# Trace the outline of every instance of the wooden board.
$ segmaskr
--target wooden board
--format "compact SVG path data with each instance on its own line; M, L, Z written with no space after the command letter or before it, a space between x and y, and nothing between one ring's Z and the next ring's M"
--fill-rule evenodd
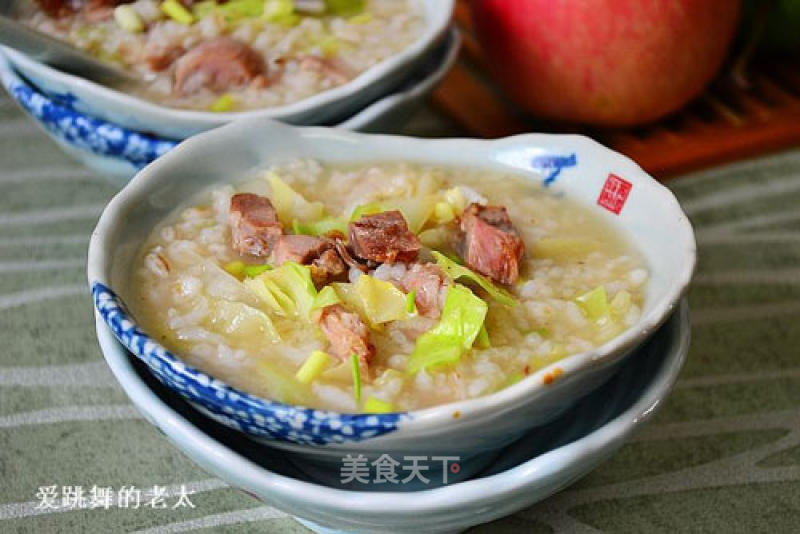
M751 65L752 86L746 90L738 88L726 80L718 80L700 97L672 116L651 125L626 129L605 129L548 123L522 114L506 99L487 73L481 48L473 34L466 1L458 0L454 20L462 31L464 42L459 61L434 93L433 104L476 137L493 138L533 131L583 133L631 157L650 173L661 179L707 167L785 148L800 145L800 62L797 58L763 59Z

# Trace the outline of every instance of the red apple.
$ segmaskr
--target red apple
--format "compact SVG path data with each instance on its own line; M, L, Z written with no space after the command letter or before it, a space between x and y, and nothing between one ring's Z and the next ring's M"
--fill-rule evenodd
M537 116L568 121L604 125L630 125L654 120L676 110L702 91L716 73L724 59L738 23L740 0L471 0L472 14L477 33L486 54L490 68L508 95L521 107Z

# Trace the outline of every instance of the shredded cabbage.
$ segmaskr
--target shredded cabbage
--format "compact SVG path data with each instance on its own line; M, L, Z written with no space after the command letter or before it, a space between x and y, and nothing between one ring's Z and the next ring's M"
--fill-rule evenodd
M306 320L310 320L310 314L317 292L311 278L309 267L292 262L287 262L273 270L264 272L253 278L246 279L244 283L246 287L259 296L276 314L286 316L296 316Z
M348 228L347 221L334 217L326 217L313 222L301 222L297 219L293 219L292 224L293 233L300 235L322 236L327 234L332 231L338 231L347 236Z
M315 297L311 307L311 311L340 303L341 300L335 291L331 286L325 286Z
M272 188L272 195L271 199L279 218L284 225L290 226L295 218L300 221L317 220L322 218L324 214L324 207L322 203L318 202L310 202L307 200L284 181L275 172L268 172L266 178Z
M439 323L435 327L421 335L417 340L414 351L410 354L407 365L408 373L415 373L421 369L438 365L454 363L460 359L464 352L470 349L483 326L488 309L487 303L478 297L469 289L456 283L448 287L444 306Z
M475 343L478 348L484 349L491 348L491 343L489 335L485 323L481 327L481 328L477 337Z
M241 339L257 339L275 343L280 341L280 337L271 320L266 314L259 310L243 303L225 300L215 300L209 318L209 328L226 334L230 334Z
M576 301L589 319L594 322L597 328L597 340L602 343L610 340L618 335L623 331L624 327L615 317L621 317L631 306L629 293L622 291L616 295L610 305L605 288L602 285L576 298Z
M448 276L454 280L465 278L477 284L483 289L495 300L509 307L515 307L518 303L509 292L502 288L495 285L491 281L479 274L465 267L460 265L438 252L432 250L432 254L435 259L438 266L443 269Z
M543 257L561 260L571 260L583 258L590 253L599 249L600 245L597 241L578 238L544 238L535 242L533 249L533 255L536 257Z
M350 221L357 221L363 216L388 211L392 211L396 210L401 212L410 230L414 233L419 233L433 214L437 200L437 196L432 195L410 198L396 198L357 206L351 214Z
M337 283L332 285L341 300L360 315L372 328L379 328L381 324L392 321L401 320L408 318L407 307L407 296L389 282L378 279L368 275L361 275L355 283Z

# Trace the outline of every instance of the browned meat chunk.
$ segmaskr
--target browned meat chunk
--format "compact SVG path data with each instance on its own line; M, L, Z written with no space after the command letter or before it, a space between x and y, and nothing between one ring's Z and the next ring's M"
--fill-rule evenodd
M310 267L312 279L317 286L321 286L332 281L341 281L346 279L347 269L344 263L335 250L332 248L323 252L319 257L312 260Z
M230 206L230 222L232 233L233 246L242 254L263 257L269 256L275 244L282 234L282 226L278 220L275 210L268 198L248 193L232 195Z
M37 5L50 17L58 18L70 15L85 8L89 13L99 10L103 11L124 3L129 3L133 0L36 0Z
M288 261L292 261L300 264L309 265L314 283L319 286L332 281L345 278L346 269L344 264L334 248L334 244L331 240L304 235L284 235L279 238L275 247L273 259L276 266Z
M463 240L461 244L461 253L468 267L500 283L512 285L519 277L519 264L524 252L524 244L512 224L504 207L486 207L471 203L461 217L460 227L463 234Z
M369 271L366 265L359 262L353 257L349 249L342 240L341 238L336 237L334 240L336 251L340 257L348 267L355 268L365 273Z
M440 316L443 305L443 289L445 277L440 268L433 264L426 264L414 263L408 269L400 282L403 290L407 292L416 291L415 299L418 312L425 317L437 318Z
M165 70L177 60L185 51L181 46L175 45L169 45L159 44L149 40L144 49L144 59L153 72L160 72Z
M175 74L175 90L179 95L192 94L203 88L207 88L213 92L220 93L232 88L244 86L252 82L257 83L266 79L266 67L262 56L247 45L229 37L219 37L202 43L192 49L177 60Z
M406 222L400 211L389 211L376 214L363 216L357 221L349 223L350 244L356 257L381 263L411 262L417 259L421 244L417 236L409 230Z
M361 372L364 377L371 377L369 365L374 357L375 349L369 340L369 334L368 327L357 314L346 310L343 306L337 304L323 308L318 322L329 343L328 353L344 361L348 360L353 354L357 355Z

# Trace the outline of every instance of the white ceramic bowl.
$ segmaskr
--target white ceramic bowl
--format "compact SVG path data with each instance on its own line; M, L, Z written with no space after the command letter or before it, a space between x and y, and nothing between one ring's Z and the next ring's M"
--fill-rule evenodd
M141 168L174 147L180 140L156 137L150 134L130 130L75 110L69 101L63 101L49 97L24 79L16 71L0 51L0 81L25 112L42 126L45 132L66 152L87 166L121 185L128 182ZM331 125L357 131L389 133L402 126L451 68L457 57L461 41L457 30L451 29L445 42L430 53L414 72L389 94L381 97L353 115L336 117Z
M605 381L630 352L647 338L671 313L690 283L697 255L692 227L671 192L646 174L633 161L582 136L531 134L496 140L442 139L436 140L351 133L335 129L293 127L271 121L248 119L193 137L143 170L107 205L89 244L88 275L97 311L127 348L142 359L159 379L216 419L271 445L303 454L309 469L325 473L341 463L342 454L363 454L373 459L384 453L399 456L418 454L461 457L465 466L459 475L466 478L492 458L498 450L530 430L556 417ZM564 359L499 392L484 397L400 414L340 414L285 405L249 395L187 366L139 329L123 304L131 298L128 277L134 254L153 227L180 203L203 188L297 157L312 157L327 163L399 161L462 166L517 173L555 194L575 199L627 236L645 258L650 272L640 322L603 346ZM563 371L558 379L551 382L553 368Z
M238 112L218 113L170 108L111 89L49 67L9 48L1 47L15 68L49 96L71 101L76 110L131 130L147 132L160 137L182 139L244 117L272 118L295 124L323 124L335 116L352 115L368 103L386 94L417 66L445 35L452 15L454 0L408 0L420 6L424 14L425 27L419 39L403 51L375 65L348 83L288 105Z
M145 418L162 431L171 442L206 470L230 484L297 518L317 532L395 532L418 533L456 532L521 510L565 487L586 474L609 457L659 409L675 382L688 352L690 333L688 307L684 302L677 312L634 356L624 363L615 377L558 419L539 430L534 431L502 452L502 458L478 478L434 489L405 493L395 491L378 494L354 491L311 483L299 473L293 472L287 455L259 447L198 414L176 395L150 378L146 370L136 368L134 360L119 343L102 320L97 321L98 336L107 362L120 384Z

